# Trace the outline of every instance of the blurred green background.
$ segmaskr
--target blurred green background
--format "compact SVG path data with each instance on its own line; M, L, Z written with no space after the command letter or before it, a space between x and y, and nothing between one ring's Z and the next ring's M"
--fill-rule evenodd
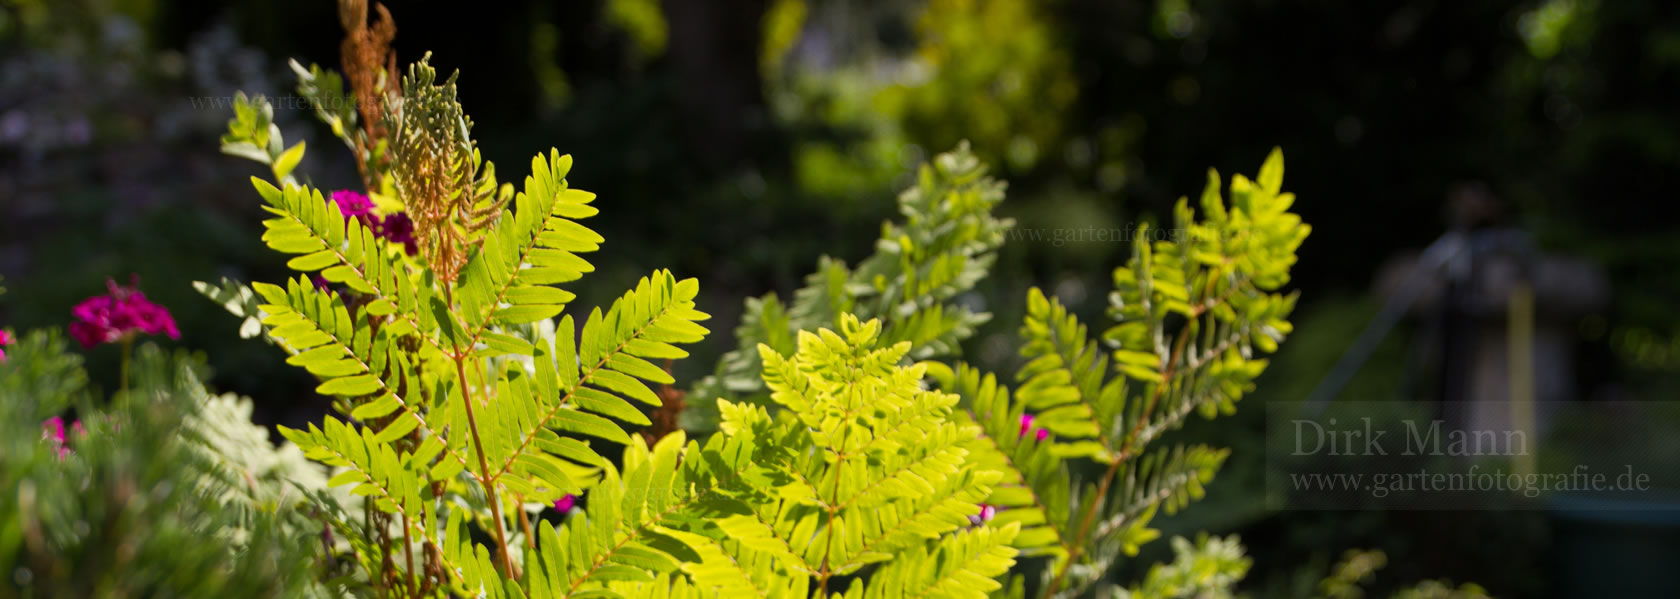
M1671 191L1680 171L1680 4L1661 0L1589 0L1340 2L1269 0L925 0L601 0L450 4L391 0L401 62L431 51L440 70L461 69L460 90L481 147L509 181L523 177L530 155L552 146L577 157L571 184L600 194L602 213L591 225L608 239L577 305L596 305L656 266L699 278L715 336L678 369L678 381L694 382L727 346L744 297L774 290L787 294L823 253L854 261L864 256L916 163L967 138L1010 188L1002 211L1019 222L993 273L971 300L995 318L966 348L969 359L996 370L1011 368L1025 287L1037 284L1099 324L1111 268L1126 260L1130 243L1078 233L1158 222L1178 196L1200 192L1208 168L1251 173L1271 146L1283 147L1297 211L1314 226L1292 284L1303 292L1296 331L1250 401L1301 401L1320 383L1387 297L1375 287L1382 267L1427 245L1451 227L1450 193L1469 188L1494 201L1471 224L1525 230L1545 253L1581 261L1607 281L1608 299L1552 320L1573 372L1565 399L1671 399L1680 388L1680 279L1680 207ZM296 424L326 409L304 372L286 367L272 347L236 336L238 321L194 293L191 280L278 280L284 261L259 244L260 210L246 180L258 167L216 151L233 92L293 95L287 58L337 69L341 32L332 1L224 3L206 0L0 0L0 272L11 291L0 304L0 327L64 327L72 304L138 272L144 291L176 313L184 346L208 352L217 388L255 397L259 422ZM1268 513L1260 496L1260 409L1191 432L1238 449L1207 502L1172 520L1169 533L1201 528L1243 533L1257 561L1250 587L1289 597L1305 568L1326 565L1351 546L1384 548L1391 558L1385 581L1446 577L1481 582L1497 595L1546 596L1561 554L1554 524L1540 513ZM1364 400L1429 398L1432 336L1425 317L1404 320L1341 394ZM311 140L303 171L324 189L355 186L351 157L302 107L280 103L276 116L288 139ZM91 351L95 369L115 370L115 352Z

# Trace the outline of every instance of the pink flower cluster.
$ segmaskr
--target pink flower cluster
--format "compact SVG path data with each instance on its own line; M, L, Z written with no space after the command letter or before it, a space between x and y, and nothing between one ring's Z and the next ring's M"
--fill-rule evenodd
M60 459L65 458L70 452L66 440L64 422L61 417L54 416L42 422L43 431L42 439L52 443ZM86 431L79 421L72 421L71 428L77 437L82 437L86 435Z
M164 308L147 300L144 294L138 290L138 275L129 287L121 287L107 279L108 294L89 298L71 309L76 321L69 325L69 333L86 349L97 345L121 340L137 334L166 335L172 339L179 339L180 333L170 313Z
M15 341L11 334L5 330L0 330L0 348L2 348L7 345L13 344ZM4 350L0 349L0 361L4 361L6 357Z
M562 513L569 513L575 506L577 498L574 494L567 494L553 503L554 509Z
M413 222L406 213L398 212L382 217L374 213L374 204L365 194L352 190L338 190L331 193L331 200L338 208L345 220L356 219L373 232L375 236L396 244L402 244L409 255L415 255L418 249L414 234Z
M1041 441L1047 439L1050 433L1047 429L1041 428L1033 429L1032 424L1035 420L1036 416L1029 414L1023 414L1021 418L1019 436L1024 437L1032 431L1036 440Z

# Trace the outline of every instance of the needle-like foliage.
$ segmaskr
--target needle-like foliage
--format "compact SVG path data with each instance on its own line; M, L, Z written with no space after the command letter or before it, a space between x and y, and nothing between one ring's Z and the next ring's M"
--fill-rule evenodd
M67 340L56 332L39 330L23 334L0 361L0 566L8 574L0 583L0 597L89 597L112 596L293 598L322 596L310 582L313 554L308 548L319 532L294 506L304 498L299 488L323 482L294 447L271 445L267 430L249 423L249 404L229 396L210 397L200 382L203 365L185 352L169 354L148 343L136 349L127 387L108 398L90 386L79 355L69 352Z

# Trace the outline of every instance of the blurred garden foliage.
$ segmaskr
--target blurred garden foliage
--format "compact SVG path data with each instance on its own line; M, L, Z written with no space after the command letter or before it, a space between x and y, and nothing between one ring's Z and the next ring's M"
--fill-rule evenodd
M325 477L296 447L272 445L267 428L251 424L249 398L209 395L199 380L206 373L202 357L145 345L135 354L131 386L108 395L82 369L80 356L70 351L68 339L55 331L36 331L22 337L0 365L0 482L7 490L5 508L0 510L0 564L9 565L5 587L24 596L310 597L315 527L306 513L292 508L307 489L325 489ZM66 412L78 418L67 423Z

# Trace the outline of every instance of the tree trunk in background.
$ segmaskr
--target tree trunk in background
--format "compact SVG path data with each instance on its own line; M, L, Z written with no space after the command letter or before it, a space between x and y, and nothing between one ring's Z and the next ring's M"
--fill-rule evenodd
M681 113L686 142L694 145L688 149L692 158L708 169L731 169L753 161L767 137L769 120L759 68L761 22L769 0L664 0L663 7L669 30L667 57L680 90L677 108Z

